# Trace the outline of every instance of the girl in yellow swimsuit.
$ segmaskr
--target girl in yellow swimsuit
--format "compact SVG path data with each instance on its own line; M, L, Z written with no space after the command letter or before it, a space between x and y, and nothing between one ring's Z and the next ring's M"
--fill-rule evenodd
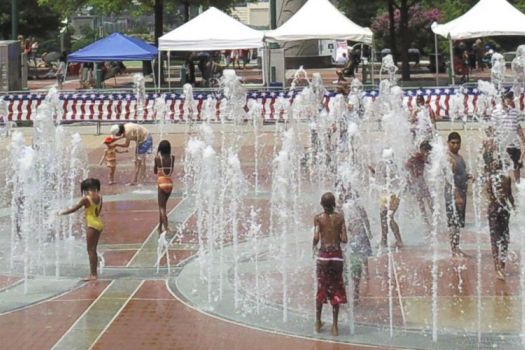
M173 182L171 176L174 169L175 158L171 153L171 146L170 142L166 140L163 140L159 143L157 156L155 157L154 172L157 176L158 194L159 216L159 232L162 233L164 227L164 230L169 232L168 220L166 210L167 202L171 194L173 187Z
M60 213L60 215L66 215L75 212L84 206L85 210L85 215L87 228L86 232L87 250L89 258L90 270L90 275L83 280L89 281L96 280L98 276L97 273L97 266L98 262L97 247L100 235L104 227L103 223L100 217L100 213L102 209L103 202L102 197L100 194L100 180L93 178L89 178L81 182L81 192L83 196L79 202L75 206Z

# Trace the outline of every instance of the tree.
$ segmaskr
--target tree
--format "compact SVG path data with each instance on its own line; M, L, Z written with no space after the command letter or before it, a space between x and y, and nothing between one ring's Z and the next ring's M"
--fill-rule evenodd
M401 53L400 56L402 63L402 67L401 71L403 80L410 80L410 70L408 58L408 50L409 46L408 39L409 41L408 34L409 34L408 27L408 22L409 18L408 13L409 8L414 5L417 0L413 0L409 2L408 0L400 0L399 6L396 2L393 2L395 8L396 6L400 13L399 27L400 41L400 49Z
M411 41L409 37L411 34L411 29L408 21L413 18L409 11L413 6L426 1L416 0L388 0L385 5L385 1L375 0L361 1L357 2L346 0L340 4L340 8L355 22L360 25L372 27L373 33L383 41L383 47L389 46L395 58L399 52L402 63L402 76L403 80L410 80L410 74L408 62L408 48ZM461 0L443 0L446 1L463 1ZM426 0L428 3L432 0ZM427 30L431 30L429 26Z
M341 1L337 3L338 8L350 19L357 24L364 27L370 27L373 19L376 15L378 11L384 3L384 0L375 0L359 1L347 0L345 1Z
M18 15L19 22L18 27L19 33L25 36L34 36L42 39L48 37L57 32L60 26L60 16L59 12L53 10L47 6L42 6L38 4L37 0L18 0ZM0 39L11 39L11 1L4 0L0 2Z
M393 56L396 62L397 55L396 34L395 11L394 4L394 0L388 0L388 27L389 39L390 49Z
M403 6L398 6L394 0L389 0L392 4L388 12L381 12L373 21L371 28L377 36L378 41L383 42L384 46L388 41L392 52L396 58L399 51L399 58L402 63L402 80L410 80L410 74L408 60L408 48L412 43L423 50L432 48L429 44L433 42L431 28L430 30L431 23L435 21L441 22L441 12L437 9L424 9L420 4L408 6L407 0L401 0L401 5L406 4ZM398 50L396 37L399 37L399 50Z
M205 8L213 6L226 11L237 2L234 0L178 0L174 2L164 2L164 0L137 0L133 1L125 0L37 0L42 4L49 6L56 10L61 12L64 16L68 16L85 6L93 6L97 13L108 15L111 14L119 14L125 11L133 11L141 13L150 13L153 11L155 19L155 26L154 30L156 43L159 37L164 33L164 14L166 10L173 11L177 5L183 5L184 19L185 22L189 20L191 7L202 6Z

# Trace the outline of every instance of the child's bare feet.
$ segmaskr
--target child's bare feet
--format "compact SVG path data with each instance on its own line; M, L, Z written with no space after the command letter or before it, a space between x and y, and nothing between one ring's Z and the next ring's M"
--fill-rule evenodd
M320 321L316 321L315 324L315 332L319 333L320 332L323 325L324 324Z
M332 335L334 336L338 336L338 326L336 325L332 325L331 332Z
M89 275L84 278L83 277L83 281L93 281L97 280L97 275Z
M404 246L403 242L399 240L400 241L396 241L394 245L393 246L393 247L398 249L402 249Z
M113 185L116 183L114 181L110 181L109 180L108 185Z
M500 268L497 268L496 271L496 275L497 279L504 281L506 278L504 271Z
M458 258L469 258L472 257L461 250L462 249L457 248L452 251L452 253L453 257Z

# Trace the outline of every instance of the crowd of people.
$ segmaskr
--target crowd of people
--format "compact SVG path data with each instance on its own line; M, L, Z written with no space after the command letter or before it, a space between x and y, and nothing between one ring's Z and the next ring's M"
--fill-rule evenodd
M79 75L80 87L84 89L94 88L96 85L95 69L100 69L101 73L101 80L103 81L121 74L126 71L126 67L121 61L103 62L96 63L92 62L77 63L77 62L68 64L67 59L68 54L65 50L61 53L55 52L45 52L39 53L39 43L34 37L29 36L25 39L23 35L19 35L18 40L20 47L20 52L26 57L30 72L29 77L39 78L56 79L58 89L62 89L64 80L67 75Z
M340 67L340 69L337 69L336 72L338 79L337 83L345 82L347 77L354 78L356 73L358 73L360 62L361 64L361 50L357 47L342 53L336 60L336 65Z
M237 49L233 50L229 50L205 52L196 53L192 52L184 60L185 82L194 85L197 83L196 76L195 63L193 62L198 61L197 66L201 74L202 80L204 86L211 86L211 79L216 79L220 77L223 69L245 69L247 64L251 61L253 54L252 49Z
M116 124L111 129L112 136L104 138L103 142L106 148L99 164L105 163L108 169L108 185L115 185L115 173L117 166L117 154L126 152L131 143L135 143L134 167L133 178L129 185L143 184L146 174L146 156L152 152L153 142L151 133L143 126L134 123ZM84 280L89 281L96 280L98 276L98 262L97 245L104 226L100 215L103 202L100 180L95 178L89 178L81 182L81 191L82 197L78 203L73 207L60 212L60 216L70 214L84 207L87 228L86 233L87 250L89 259L90 273ZM175 159L171 152L171 145L169 141L163 140L159 143L153 166L153 172L157 177L159 216L159 234L170 232L166 206L173 188L172 175L174 171Z
M20 52L22 52L27 58L29 63L35 65L33 66L37 66L37 55L39 47L39 42L32 36L28 36L25 40L23 35L18 35L17 39L19 43L20 47Z
M515 207L512 191L512 181L519 182L525 144L525 136L520 126L512 92L507 92L502 99L501 106L496 106L491 116L491 121L480 149L483 172L473 175L461 154L462 136L457 132L450 132L447 137L448 176L444 173L444 199L450 249L454 258L470 258L460 247L461 230L465 227L466 210L469 181L478 181L484 186L487 200L487 218L495 272L498 279L505 280L509 240L509 219ZM353 302L359 303L359 286L363 275L368 277L368 260L372 253L372 232L366 208L361 204L357 189L338 178L334 186L335 195L331 192L324 193L321 198L322 212L314 217L313 251L317 266L317 284L315 329L320 332L322 327L321 316L323 304L329 302L333 307L333 322L331 333L338 336L338 323L339 305L348 302L343 276L345 257L342 245L348 243L353 260L349 262L353 278ZM417 150L408 156L404 164L405 172L398 168L392 148L384 148L379 161L368 168L379 191L380 246L378 254L383 254L389 246L389 232L393 234L395 240L392 247L399 249L404 247L403 236L395 217L404 193L408 193L415 198L425 225L431 232L434 205L427 181L428 169L431 165L432 141L436 134L435 119L431 114L423 96L417 97L417 102L410 112L410 125L420 126L411 130L414 142L418 145ZM133 122L111 126L111 136L104 138L106 149L100 163L106 163L108 170L108 185L114 184L118 153L126 152L131 143L135 143L134 170L130 186L144 182L146 171L146 156L151 153L153 146L152 134L144 127ZM84 207L87 227L87 243L91 274L85 279L92 280L97 279L97 244L104 226L100 218L103 203L99 180L90 178L81 183L82 199L73 207L60 213L65 216ZM159 217L159 232L170 232L166 209L173 187L172 177L175 165L175 159L169 141L163 140L159 143L153 165L153 171L157 178ZM507 159L512 162L512 173L505 172ZM343 131L331 126L332 132ZM427 119L424 124L418 119Z
M490 69L491 65L491 60L494 49L488 44L483 44L482 40L478 38L470 47L463 41L455 44L453 51L453 66L455 74L459 76L461 80L465 82L469 80L471 72L475 70L479 72L484 72L485 68Z
M454 258L471 258L460 247L461 232L465 223L469 182L476 181L478 186L482 186L487 205L486 218L488 222L492 256L496 278L505 282L510 238L509 229L509 220L515 209L512 187L512 181L519 183L524 156L525 138L514 103L514 96L511 91L503 94L501 104L494 108L486 132L487 137L483 140L479 151L482 170L469 169L461 153L462 138L459 132L450 132L446 138L448 167L443 173L445 213L450 250ZM348 302L343 277L345 258L352 257L346 263L352 271L354 290L352 291L354 304L359 303L359 287L362 275L368 276L368 258L372 255L371 242L372 233L366 210L360 202L357 190L339 180L335 182L334 191L323 194L321 201L323 212L314 218L313 250L317 265L317 307L315 329L320 332L322 325L321 318L322 304L330 302L333 307L333 322L331 333L337 336L339 305ZM415 199L424 223L428 230L424 239L430 241L434 218L434 199L430 192L427 176L431 165L432 141L436 132L435 119L423 97L418 95L416 105L410 113L411 126L420 125L410 130L418 147L404 162L404 172L396 165L392 148L384 148L377 164L368 166L376 186L380 188L378 195L381 239L378 254L383 254L389 245L388 238L390 231L394 237L393 247L399 249L404 246L401 231L395 217L403 195L407 194ZM343 246L348 242L350 255L344 253ZM422 128L420 118L427 119ZM336 131L335 126L330 132Z

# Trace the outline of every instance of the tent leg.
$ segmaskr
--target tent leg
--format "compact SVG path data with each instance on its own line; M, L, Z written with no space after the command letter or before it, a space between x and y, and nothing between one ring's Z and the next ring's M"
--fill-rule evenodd
M161 84L161 52L159 49L158 54L158 81L158 92L160 92Z
M170 69L171 69L170 57L171 51L168 50L167 52L168 58L167 56L168 68L168 87L171 91L171 73Z
M263 87L266 87L265 71L266 59L265 60L266 56L265 52L266 50L266 42L263 42L263 53L262 60L261 64L262 64L261 68L262 76L262 83Z
M66 59L65 70L64 75L63 86L66 81L68 68L68 63Z
M455 73L453 63L453 45L451 37L450 38L450 34L448 38L449 39L449 43L450 59L450 65L451 79L452 85L455 85Z
M435 70L436 68L435 74L436 86L439 86L439 77L438 54L438 41L437 34L434 34L435 48Z
M268 78L268 87L272 86L271 85L272 80L271 74L272 76L271 70L272 72L271 65L271 49L269 46L267 52L268 53L267 58L268 56L267 66L268 64L268 72L267 70ZM286 77L283 82L283 91L286 86ZM286 76L286 70L285 72L285 78Z
M373 89L375 83L374 66L374 62L375 62L374 58L375 54L374 45L373 39L370 45L371 48L370 53L371 51L370 63L370 74L372 86Z

